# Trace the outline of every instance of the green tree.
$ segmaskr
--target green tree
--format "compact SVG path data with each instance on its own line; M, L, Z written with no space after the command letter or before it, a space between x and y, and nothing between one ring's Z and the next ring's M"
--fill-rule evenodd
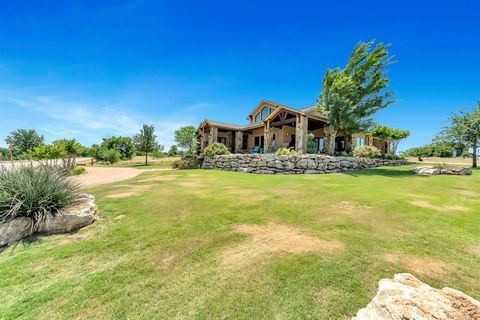
M176 156L180 154L178 149L177 145L173 145L169 148L168 155L169 156Z
M158 146L156 140L155 129L153 125L150 126L145 124L141 130L139 134L135 135L134 140L134 144L136 149L141 152L145 154L145 165L148 165L148 154L153 152L157 150Z
M16 157L27 153L35 148L40 146L44 144L45 140L43 135L39 135L34 129L18 129L13 131L9 134L5 140L6 144L13 146L13 155Z
M76 139L59 139L61 140L56 140L51 143L54 145L59 146L59 148L64 148L66 155L62 157L64 167L71 169L75 167L76 163L76 158L83 153L85 147L80 144Z
M7 148L0 147L0 161L5 160L7 160L9 155L9 149Z
M388 144L388 153L396 154L398 146L401 140L406 138L410 135L410 131L398 129L391 128L387 126L381 125L376 125L370 129L368 135L372 137L385 140Z
M329 121L328 133L328 143L327 150L329 154L334 154L336 136L341 130L346 136L358 131L367 130L373 123L371 117L379 110L386 107L395 101L392 97L394 93L386 91L389 83L386 73L386 67L392 63L392 57L387 50L387 46L382 43L377 44L372 48L374 40L366 43L360 42L356 44L345 67L343 68L328 69L323 79L322 91L317 101L317 108Z
M453 114L450 118L451 125L443 129L437 137L438 140L470 146L473 150L473 155L472 166L476 168L477 166L477 151L480 141L480 101L478 101L475 109L470 112L466 111L461 111L457 114Z
M196 152L197 141L196 134L196 128L193 126L184 126L174 132L176 142L178 147L184 150L187 156L193 156Z
M103 141L101 145L101 148L117 150L121 156L121 160L129 160L133 157L134 151L134 146L133 139L129 137L123 137L119 136L119 137L114 136L109 138L103 138Z
M47 144L37 147L32 150L28 152L30 158L42 162L47 165L57 166L59 160L64 158L68 156L68 152L66 150L64 145L59 143L53 144Z

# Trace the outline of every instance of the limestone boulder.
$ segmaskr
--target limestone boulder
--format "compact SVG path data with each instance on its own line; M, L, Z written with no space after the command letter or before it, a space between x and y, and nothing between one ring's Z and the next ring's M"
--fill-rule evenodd
M450 288L436 289L422 282L410 274L396 274L393 279L384 279L379 282L379 288L377 294L366 308L360 310L352 320L451 320L467 320L480 319L480 302L461 292Z
M32 234L33 232L33 219L26 217L21 217L4 223L0 223L0 247L13 244Z
M40 233L46 233L50 234L61 233L67 233L91 224L97 219L97 208L95 202L95 198L91 195L84 194L78 204L72 207L66 209L56 216L49 218L46 222L38 224L36 231Z
M427 166L423 166L421 167L417 167L411 170L412 174L423 175L472 175L472 169L467 167L441 167Z

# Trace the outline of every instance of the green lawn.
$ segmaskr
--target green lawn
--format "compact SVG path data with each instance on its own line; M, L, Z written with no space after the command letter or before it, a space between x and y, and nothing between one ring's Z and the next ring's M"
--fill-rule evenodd
M120 167L125 167L141 169L171 169L172 167L173 162L150 163L147 166L143 162L141 163L120 163L113 166Z
M74 234L46 237L6 250L0 254L0 318L11 319L322 319L340 319L352 316L372 298L379 280L401 272L412 272L422 280L436 287L453 287L480 299L480 171L469 177L434 176L428 177L409 175L410 166L401 167L372 169L343 174L283 176L254 175L228 172L195 170L187 171L146 172L132 180L89 190L97 197L101 218L93 225Z

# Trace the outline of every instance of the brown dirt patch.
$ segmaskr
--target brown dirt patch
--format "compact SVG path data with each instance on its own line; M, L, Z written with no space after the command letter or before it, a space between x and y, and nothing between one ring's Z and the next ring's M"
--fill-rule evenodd
M466 247L466 251L470 253L479 258L480 258L480 245L472 243Z
M445 263L415 256L402 254L398 253L389 253L384 256L384 260L390 263L401 266L407 269L413 273L418 275L431 276L435 276L444 274L446 272L447 266Z
M133 186L129 186L127 190L118 192L112 192L105 197L110 198L122 198L131 196L139 194L145 191L146 191L152 187L152 185L131 185Z
M407 193L403 193L400 195L404 196L420 199L430 199L431 197L432 196L420 194Z
M470 190L463 189L457 188L456 190L455 188L455 193L457 193L457 194L469 197L473 197L480 196L480 193Z
M439 206L432 204L431 203L427 201L420 200L418 201L411 201L410 203L416 206L424 208L431 209L437 211L443 211L441 212L448 211L469 211L469 209L465 207L461 206L447 205L449 206Z
M140 180L137 182L143 183L147 182L166 181L175 181L180 176L178 175L159 175L161 176L157 176L141 180Z
M178 181L177 184L183 187L190 188L201 188L206 186L207 185L203 182L198 180L190 180L186 181Z
M81 175L72 177L72 180L80 184L81 186L86 188L95 186L105 184L116 182L133 178L143 172L143 171L137 169L131 168L100 167L86 167L86 173Z
M328 241L306 235L297 229L284 225L272 223L264 226L240 225L233 229L238 233L250 236L250 238L244 242L223 252L222 257L223 262L227 265L237 265L250 262L255 258L266 254L282 252L297 254L312 252L333 253L343 250L344 246L342 242L338 241Z

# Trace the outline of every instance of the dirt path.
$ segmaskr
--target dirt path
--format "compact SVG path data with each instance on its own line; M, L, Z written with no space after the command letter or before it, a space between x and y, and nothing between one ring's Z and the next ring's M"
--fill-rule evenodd
M110 183L129 179L135 177L145 171L140 170L132 168L106 167L86 167L86 173L82 175L73 178L80 183L83 187L87 188Z

